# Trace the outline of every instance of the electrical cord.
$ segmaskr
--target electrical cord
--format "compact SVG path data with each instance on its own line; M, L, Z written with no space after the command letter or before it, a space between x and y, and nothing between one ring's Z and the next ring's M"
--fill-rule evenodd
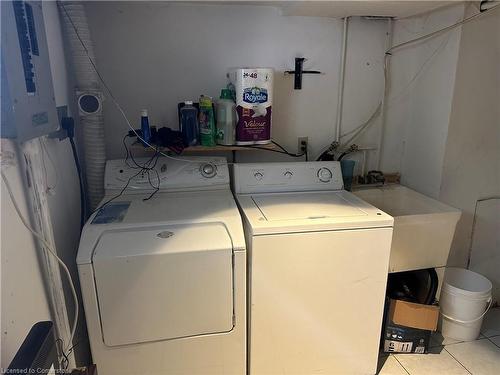
M130 136L127 133L122 140L126 152L125 161L126 165L131 169L138 170L136 174L132 175L120 191L120 192L102 204L93 211L97 212L102 209L110 203L122 196L134 178L142 174L146 174L150 185L154 189L152 193L147 197L142 199L145 201L149 200L160 190L161 180L158 172L155 168L159 158L160 152L155 148L155 154L142 165L137 162L133 156L126 143L126 138ZM152 182L150 174L151 172L155 173L157 180L157 185L155 186ZM129 164L129 159L132 161L133 165Z
M305 156L307 162L307 152L304 152L300 154L292 153L288 151L282 146L280 144L273 140L271 140L272 143L278 147L287 155L293 157L300 157Z
M80 196L80 230L82 229L85 223L86 212L85 207L85 192L83 180L82 172L74 139L71 135L69 140L72 150L73 156L75 163L79 180Z
M66 354L63 349L64 347L64 343L63 339L59 338L55 339L56 345L59 341L61 344L61 353L63 358L61 360L60 358L60 363L63 368L63 370L66 370L69 366L69 356L72 350L72 347L67 350L69 352Z
M306 153L296 154L287 151L285 148L274 141L271 141L271 143L275 144L280 150L258 146L259 145L217 145L221 147L234 148L248 149L248 148L267 151L287 155L293 157L301 157L306 155Z
M126 183L123 187L120 192L99 206L94 212L97 212L102 209L110 203L114 201L116 199L123 195L123 194L129 185L132 179L136 177L143 172L140 169L138 172L130 177L129 178Z
M69 283L73 299L74 299L74 317L69 339L68 348L64 351L67 351L73 340L75 335L79 313L79 303L75 287L69 270L66 265L51 246L45 239L42 234L39 233L32 228L22 214L7 178L5 175L3 170L1 170L1 176L6 188L12 204L20 220L25 227L34 237L38 239L42 246L55 258L66 275Z

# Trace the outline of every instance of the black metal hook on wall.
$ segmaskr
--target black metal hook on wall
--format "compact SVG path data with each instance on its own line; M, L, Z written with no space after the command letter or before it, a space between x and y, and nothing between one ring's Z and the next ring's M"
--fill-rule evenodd
M293 71L285 71L285 74L293 74L294 76L294 90L298 90L302 89L302 75L305 74L323 74L319 71L311 70L303 70L303 64L306 59L304 58L295 58L295 70Z

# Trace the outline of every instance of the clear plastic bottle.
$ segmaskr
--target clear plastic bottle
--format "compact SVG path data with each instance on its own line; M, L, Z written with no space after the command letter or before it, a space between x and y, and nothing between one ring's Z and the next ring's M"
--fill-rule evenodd
M217 133L217 143L224 145L231 145L235 144L236 109L236 106L230 89L225 88L221 90L220 98L217 102L216 107Z
M181 130L183 138L184 143L186 147L197 145L199 142L199 134L198 115L198 111L193 105L193 101L185 101L185 105L180 109L181 125Z

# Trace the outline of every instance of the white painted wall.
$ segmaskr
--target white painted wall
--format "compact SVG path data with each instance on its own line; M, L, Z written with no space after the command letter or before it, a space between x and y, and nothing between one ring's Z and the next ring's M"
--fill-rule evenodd
M1 203L0 207L1 215L0 227L1 257L1 352L0 368L6 368L9 364L33 324L41 320L51 320L51 314L43 276L40 269L38 251L34 241L18 218L3 182L1 184ZM24 216L30 218L30 211L25 194L25 178L24 169L15 158L13 166L3 168L5 174L9 181L15 197ZM16 156L16 150L12 142L7 140L2 140L1 147L3 152L11 152Z
M498 9L463 27L458 63L455 88L442 174L442 181L439 198L443 201L461 209L463 213L462 218L458 224L456 233L449 260L450 265L465 266L468 260L475 203L477 199L500 194L500 111L499 107L500 89L500 10ZM491 236L486 243L482 242L480 247L491 254L499 254L500 250L498 237ZM480 210L489 208L483 204L494 205L494 201L482 203ZM493 225L495 218L491 216L490 209L489 224ZM477 259L483 258L487 253L477 253ZM484 220L485 216L481 211L479 216Z
M471 258L469 268L474 271L486 276L492 283L493 287L492 292L494 302L500 303L500 208L500 194L493 199L478 202L472 235L472 239L470 253Z
M316 157L334 138L342 29L342 21L338 19L282 16L278 9L268 6L242 5L217 5L110 2L87 2L86 9L93 35L99 69L128 115L138 125L140 108L149 108L153 124L177 128L176 103L186 99L196 99L201 92L216 97L226 82L225 73L230 66L270 66L277 70L273 114L273 137L295 152L298 136L309 136L311 156ZM452 98L460 30L395 53L392 59L391 88L387 105L387 118L382 169L387 172L402 172L404 184L433 197L438 196ZM347 55L346 81L342 127L342 135L367 120L381 100L383 79L382 68L386 36L387 22L355 18L350 21ZM394 43L407 40L450 24L463 17L463 5L459 4L419 17L395 21ZM121 138L128 128L111 101L107 99L104 111L108 158L123 157ZM292 90L292 77L283 76L282 72L293 67L293 59L297 56L307 56L306 68L324 71L323 76L305 76L303 90ZM362 146L375 146L379 136L380 122L378 118L366 133L355 142ZM239 152L238 161L273 160L291 160L274 154L259 152ZM376 150L369 153L368 169L374 169Z
M149 108L153 124L178 128L176 104L186 99L196 99L202 93L218 97L220 90L226 83L225 75L228 68L238 66L257 66L272 67L276 70L273 115L273 137L295 152L298 136L308 136L312 155L316 155L333 140L334 136L342 31L342 21L337 19L281 16L278 9L267 6L227 5L192 5L142 2L138 3L120 2L87 2L85 5L93 35L98 66L128 116L138 124L140 108ZM344 122L346 131L367 119L377 104L382 91L382 61L386 26L384 21L369 21L357 18L350 24L346 78ZM123 157L121 139L128 128L110 101L106 100L104 111L108 158ZM326 74L318 76L305 75L301 92L293 90L293 77L283 75L283 71L293 69L294 58L301 56L308 58L304 68L318 70ZM273 153L240 153L237 160L270 160L276 157Z
M388 103L387 123L382 162L382 169L388 171L396 170L402 172L402 184L434 198L438 198L441 182L441 178L454 86L460 39L460 28L448 33L410 47L396 51L391 58L391 82ZM456 6L439 10L420 17L395 21L394 45L418 37L454 23L463 18L464 6L460 4Z

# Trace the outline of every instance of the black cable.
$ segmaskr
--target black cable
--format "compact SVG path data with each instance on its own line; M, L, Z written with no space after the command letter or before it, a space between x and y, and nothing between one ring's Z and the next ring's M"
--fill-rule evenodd
M428 288L428 293L424 302L424 304L428 305L432 305L435 299L437 291L438 285L438 277L435 268L428 268L427 271L429 275L430 283L429 290Z
M152 198L160 189L161 180L158 172L155 168L157 164L160 154L157 147L154 155L143 164L145 165L140 165L134 158L132 153L129 149L126 142L126 138L130 135L127 133L122 140L126 153L125 160L126 165L131 169L139 170L136 174L132 176L128 179L126 184L119 193L98 207L94 212L98 211L122 195L125 191L133 178L134 178L141 174L147 173L148 181L150 185L154 190L149 196L143 199L144 202ZM156 186L152 183L150 173L152 171L154 171L158 182ZM130 158L134 165L129 164L128 159Z
M350 152L343 152L338 158L337 160L340 161Z
M98 207L94 212L100 211L100 210L113 201L121 196L127 188L133 178L137 177L140 174L144 172L141 170L136 173L136 174L131 176L127 181L127 182L125 185L118 194L114 196Z
M156 174L158 182L158 184L155 188L154 186L151 181L150 176L150 172L148 169L147 173L148 177L148 181L150 184L150 185L154 187L155 189L148 197L143 199L143 201L147 201L151 199L160 189L160 187L161 181L157 170L153 169L153 170Z
M85 211L85 193L83 180L81 168L76 147L74 142L74 138L70 135L69 139L71 146L74 159L78 175L79 180L80 194L80 229L82 229L85 223L86 212Z
M289 156L294 157L299 157L306 156L306 161L307 159L307 152L304 152L300 154L291 153L288 151L282 146L278 143L276 141L272 140L271 142L282 150L283 150L283 152Z
M158 172L155 168L156 165L158 161L160 155L157 147L155 154L156 158L154 163L152 167L148 167L147 171L146 169L149 184L155 189L148 197L143 199L143 201L146 201L151 199L160 189L161 180ZM157 186L156 185L155 187L151 181L150 175L150 171L154 171L156 175L158 183ZM144 164L148 166L149 161Z
M252 145L218 145L218 146L231 148L254 149L262 150L272 152L278 153L286 155L293 157L301 157L306 155L306 153L298 154L294 154L289 152L280 145L273 141L270 141L282 150L279 150L263 147Z
M125 164L130 168L134 168L128 162L129 156L130 158L130 153L126 143L125 140L126 142L127 137L129 137L129 134L126 134L122 140L122 142L126 152L125 160Z
M60 350L62 355L64 359L60 362L62 362L61 364L64 370L66 370L69 366L69 356L70 352L69 350L72 348L68 349L68 353L67 355L62 348L64 347L64 342L61 338L57 338L55 341L56 345L60 340L61 344L61 348Z

